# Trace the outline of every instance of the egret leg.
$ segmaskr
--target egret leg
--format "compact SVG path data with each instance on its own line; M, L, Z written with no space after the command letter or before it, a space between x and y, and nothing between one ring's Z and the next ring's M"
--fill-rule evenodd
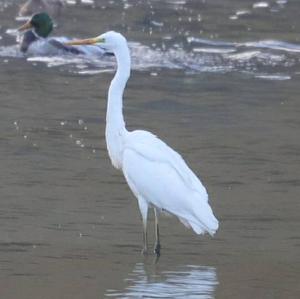
M158 215L159 213L156 208L154 208L155 218L155 236L156 240L155 241L154 252L157 256L158 258L160 255L160 251L161 247L160 242L159 230L158 219Z
M143 255L147 255L148 251L148 245L147 230L147 224L143 222L143 246L142 253Z
M138 198L138 202L142 218L143 226L143 245L142 254L145 255L147 254L148 248L147 230L147 221L148 209L148 205L146 201L142 198Z

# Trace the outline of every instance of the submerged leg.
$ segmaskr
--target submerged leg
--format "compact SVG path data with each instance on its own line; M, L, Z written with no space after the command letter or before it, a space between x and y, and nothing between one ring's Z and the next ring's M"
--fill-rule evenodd
M148 251L148 246L147 231L147 226L146 222L143 221L143 246L142 253L143 255L147 255Z
M156 208L154 208L155 218L155 236L156 240L155 241L154 252L157 256L158 258L160 255L160 251L161 247L160 242L159 230L158 219L159 213Z
M140 211L141 213L143 225L143 246L142 253L143 255L147 254L148 248L147 231L147 221L148 209L148 205L146 201L142 198L138 198L138 202Z

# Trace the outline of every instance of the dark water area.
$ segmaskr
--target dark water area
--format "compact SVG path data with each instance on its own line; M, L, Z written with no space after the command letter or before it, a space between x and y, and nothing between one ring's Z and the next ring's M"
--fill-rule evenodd
M16 20L19 1L0 1L0 272L0 298L65 298L299 298L300 262L300 164L299 78L300 72L300 35L299 2L295 0L262 2L246 0L224 1L219 0L203 1L83 1L74 5L70 0L56 21L55 36L86 37L97 35L112 29L122 32L128 38L132 52L133 70L125 92L124 111L128 129L146 129L155 133L181 154L206 186L214 212L220 222L220 227L214 238L196 235L171 217L161 217L162 256L157 262L152 254L145 258L140 254L142 243L142 226L136 200L127 186L122 174L112 167L107 154L104 136L107 91L115 66L114 57L33 56L27 57L19 54L14 31L22 22ZM154 220L150 213L150 242L154 241Z

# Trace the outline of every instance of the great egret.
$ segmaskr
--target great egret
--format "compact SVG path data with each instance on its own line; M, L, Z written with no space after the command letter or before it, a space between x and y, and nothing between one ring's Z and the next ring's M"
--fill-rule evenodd
M78 47L67 46L63 43L71 39L63 37L57 37L55 38L49 37L53 29L53 21L51 17L45 12L35 14L24 24L17 30L21 32L25 32L22 38L21 37L20 48L21 52L28 54L35 55L51 55L70 54L97 55L97 56L101 55L106 54L104 50L99 47L90 47L92 46Z
M108 152L112 163L115 168L122 170L129 187L137 198L143 222L143 253L147 253L147 216L149 207L153 207L155 214L155 233L156 237L154 251L156 255L160 255L160 245L158 217L160 211L165 211L178 217L184 225L193 229L196 234L202 234L207 232L212 236L218 228L218 221L215 217L208 202L208 195L205 188L197 177L190 169L180 155L150 132L141 130L136 130L131 132L126 129L122 111L123 97L123 92L130 75L130 54L126 39L119 33L109 31L97 37L70 42L69 45L96 44L114 53L117 61L117 71L109 87L106 120L106 139Z

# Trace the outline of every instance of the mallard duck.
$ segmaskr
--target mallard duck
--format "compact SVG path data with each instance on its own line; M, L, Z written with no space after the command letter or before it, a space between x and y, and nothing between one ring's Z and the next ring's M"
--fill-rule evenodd
M45 12L41 12L33 15L29 20L18 29L19 32L25 32L20 42L20 48L21 52L32 55L58 55L62 53L69 54L99 55L105 54L105 51L99 47L89 46L78 47L68 46L63 43L71 39L64 37L49 37L53 29L53 21L49 15Z
M66 1L60 0L28 0L22 5L21 6L19 12L19 16L30 16L34 14L42 11L47 13L52 16L56 16L60 14L65 2Z

